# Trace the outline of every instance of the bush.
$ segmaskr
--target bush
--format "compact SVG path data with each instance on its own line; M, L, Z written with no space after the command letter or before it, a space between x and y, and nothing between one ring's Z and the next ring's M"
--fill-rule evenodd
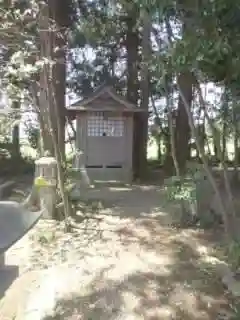
M202 166L198 164L189 163L187 169L186 175L181 177L173 176L167 179L165 179L164 183L165 189L167 196L170 201L177 201L181 200L193 203L198 200L197 199L197 190L196 186L202 182L205 178L205 174L203 173Z
M164 182L164 186L168 201L178 203L181 205L181 220L180 222L182 226L196 226L204 228L209 228L216 224L215 217L207 208L209 206L209 202L203 210L199 210L200 206L199 207L200 203L204 203L206 192L211 195L209 183L207 182L205 173L203 171L201 164L195 164L189 163L187 171L185 176L179 177L174 176L165 180ZM206 200L209 200L209 197L206 197Z

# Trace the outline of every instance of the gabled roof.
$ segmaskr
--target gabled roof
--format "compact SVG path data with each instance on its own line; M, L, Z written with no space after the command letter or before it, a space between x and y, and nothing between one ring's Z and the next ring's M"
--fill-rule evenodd
M144 111L144 110L127 101L127 99L120 95L116 93L116 92L112 87L108 86L102 86L98 88L93 92L93 93L86 98L84 99L80 99L72 104L71 103L67 110L84 111L96 110L103 111L114 111L118 110L122 111L135 112ZM99 105L98 107L94 106L95 107L92 106L95 100L96 100L102 97L112 99L116 103L116 107L103 106Z

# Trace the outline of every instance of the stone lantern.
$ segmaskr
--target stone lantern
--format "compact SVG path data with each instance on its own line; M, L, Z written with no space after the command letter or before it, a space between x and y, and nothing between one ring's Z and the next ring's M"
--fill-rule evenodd
M35 184L39 191L39 195L40 205L41 209L44 209L43 218L48 219L53 219L55 215L56 203L57 178L57 162L55 158L46 156L35 161L35 171L36 169L35 176Z

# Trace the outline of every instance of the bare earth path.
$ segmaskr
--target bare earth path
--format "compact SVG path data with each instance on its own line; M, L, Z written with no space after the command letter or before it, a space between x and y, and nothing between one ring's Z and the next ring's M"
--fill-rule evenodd
M194 230L177 230L171 227L173 214L166 212L162 205L163 197L161 189L155 186L106 187L91 191L91 197L102 200L103 205L98 214L99 219L85 220L73 234L63 235L61 228L41 222L26 236L9 251L7 258L8 264L19 265L20 277L10 286L1 300L0 309L0 319L35 320L67 319L72 320L171 320L214 320L231 319L230 312L231 301L215 274L212 256L214 252L213 245L205 233Z

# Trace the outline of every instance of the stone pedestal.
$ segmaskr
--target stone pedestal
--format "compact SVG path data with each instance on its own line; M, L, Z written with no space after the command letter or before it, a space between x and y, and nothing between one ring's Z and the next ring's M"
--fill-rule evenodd
M43 218L47 219L51 219L55 217L56 204L56 200L57 178L57 163L54 157L42 157L35 162L36 168L36 173L35 184L39 191L40 208L44 210Z

